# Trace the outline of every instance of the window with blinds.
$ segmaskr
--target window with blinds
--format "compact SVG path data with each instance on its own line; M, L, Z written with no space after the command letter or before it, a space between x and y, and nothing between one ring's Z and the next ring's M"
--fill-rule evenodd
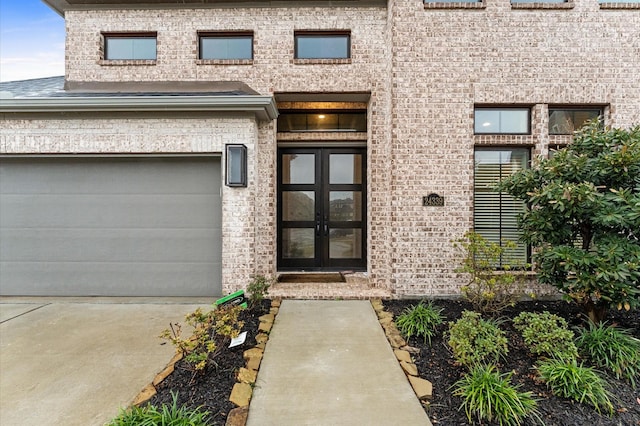
M524 209L524 203L505 193L497 191L494 187L502 179L520 170L529 167L529 148L475 148L474 209L474 230L488 240L503 245L505 241L512 241L518 244L517 248L509 259L501 259L499 267L504 264L527 263L529 250L527 245L519 241L519 233L517 227L517 217Z

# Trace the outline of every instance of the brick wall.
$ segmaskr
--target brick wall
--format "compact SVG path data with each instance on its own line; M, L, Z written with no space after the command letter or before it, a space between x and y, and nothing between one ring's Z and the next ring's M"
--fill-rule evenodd
M640 122L640 10L628 8L601 8L595 0L576 0L560 5L510 5L509 0L487 0L478 4L423 3L419 0L389 0L386 7L325 7L188 9L141 11L71 11L67 13L67 79L71 81L228 80L243 81L262 94L297 92L369 92L368 115L368 270L371 286L390 290L397 296L447 295L457 293L462 279L453 272L457 261L449 240L459 237L473 226L473 145L511 145L530 146L534 155L547 153L549 143L566 142L568 138L547 135L548 105L603 105L607 123L624 127ZM59 148L99 151L108 146L114 151L141 152L221 150L225 140L249 140L250 182L248 189L225 189L224 292L243 287L252 273L273 274L276 270L276 123L255 123L244 120L167 120L103 121L101 125L72 120L12 124L16 139L0 139L0 152L52 152ZM532 107L532 134L524 137L473 136L473 112L475 104L524 105ZM101 61L101 32L156 31L158 35L158 59L150 64L114 66ZM294 30L351 30L353 58L332 63L310 63L294 60ZM254 60L237 63L197 61L197 35L197 31L240 30L254 32ZM422 207L422 197L434 192L445 197L444 207ZM97 138L85 142L76 136L83 126L94 126ZM151 132L144 140L131 135L140 124ZM106 122L112 133L100 131Z

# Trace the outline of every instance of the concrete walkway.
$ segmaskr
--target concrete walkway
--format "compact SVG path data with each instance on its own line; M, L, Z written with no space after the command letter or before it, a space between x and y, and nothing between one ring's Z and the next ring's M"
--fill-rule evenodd
M400 367L388 343L369 301L318 301L284 300L272 329L260 368L249 411L248 426L325 425L431 425L429 420Z
M128 406L141 389L164 367L174 354L173 346L162 342L157 335L172 322L183 322L185 315L200 306L207 306L212 302L178 299L161 300L90 298L9 298L0 298L0 426L54 425L81 426L102 425L117 415L119 408Z

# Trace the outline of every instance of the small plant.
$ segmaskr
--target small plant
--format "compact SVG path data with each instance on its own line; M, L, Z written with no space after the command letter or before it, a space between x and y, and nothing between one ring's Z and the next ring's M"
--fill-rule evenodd
M422 301L414 306L406 308L397 318L395 322L402 334L408 339L413 336L421 337L431 345L431 338L435 333L436 327L443 322L442 313L443 309L437 307L430 301L426 304Z
M209 412L205 411L200 411L200 407L193 409L189 409L183 406L178 408L177 399L177 394L171 393L173 401L170 406L164 404L159 407L152 405L148 405L141 407L132 407L126 410L122 410L117 417L107 424L107 426L152 426L161 425L184 426L206 426L209 424L207 420Z
M462 294L473 306L475 310L484 314L496 315L506 308L513 305L524 296L524 285L527 277L526 270L529 266L518 261L515 255L516 243L511 241L505 241L501 244L488 241L479 234L474 232L468 232L460 239L453 241L453 246L463 252L462 264L454 271L469 274L469 283L461 287ZM497 270L498 266L502 270Z
M270 287L273 283L273 279L270 279L263 275L254 275L251 281L247 287L247 291L249 295L249 306L251 309L259 305L262 301L268 295L268 291Z
M193 328L193 335L187 339L182 336L182 326L178 323L170 324L170 329L164 330L160 337L169 341L176 347L176 351L182 354L195 373L204 371L209 363L216 357L225 346L225 341L238 336L244 324L243 322L238 320L239 314L243 308L235 304L235 306L221 306L216 309L206 312L199 308L185 317L186 323Z
M542 313L523 312L513 319L513 323L516 329L521 332L525 343L533 354L566 359L576 359L578 355L578 351L574 341L574 333L568 329L568 323L562 318L546 311Z
M640 378L640 340L632 336L628 330L619 329L615 327L602 323L597 324L589 323L589 328L581 330L576 340L579 350L598 366L610 370L619 379L624 379L629 381L632 387L636 388L636 380Z
M488 320L482 319L480 313L469 311L464 311L461 318L454 323L449 323L449 336L448 343L457 362L470 368L477 364L495 363L508 352L507 339L504 333L499 327L499 323L495 320Z
M476 416L480 423L484 421L491 422L497 422L501 425L521 425L524 418L530 416L535 417L542 423L536 408L537 404L530 392L519 392L519 386L511 386L511 377L513 373L500 374L493 365L477 365L472 368L470 372L454 384L454 395L461 397L463 401L461 408L464 408L469 422L472 423L472 417Z
M575 401L593 406L597 412L602 414L603 409L609 415L613 414L614 408L610 399L610 395L605 386L605 382L594 369L578 364L577 359L564 359L550 358L539 363L537 367L538 372L541 378L551 390L554 395L565 398L571 399Z

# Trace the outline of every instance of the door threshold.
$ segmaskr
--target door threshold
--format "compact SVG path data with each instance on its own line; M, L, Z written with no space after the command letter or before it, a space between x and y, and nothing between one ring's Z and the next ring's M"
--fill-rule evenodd
M277 279L277 282L286 283L335 283L346 282L343 272L292 272L290 273L280 273Z

